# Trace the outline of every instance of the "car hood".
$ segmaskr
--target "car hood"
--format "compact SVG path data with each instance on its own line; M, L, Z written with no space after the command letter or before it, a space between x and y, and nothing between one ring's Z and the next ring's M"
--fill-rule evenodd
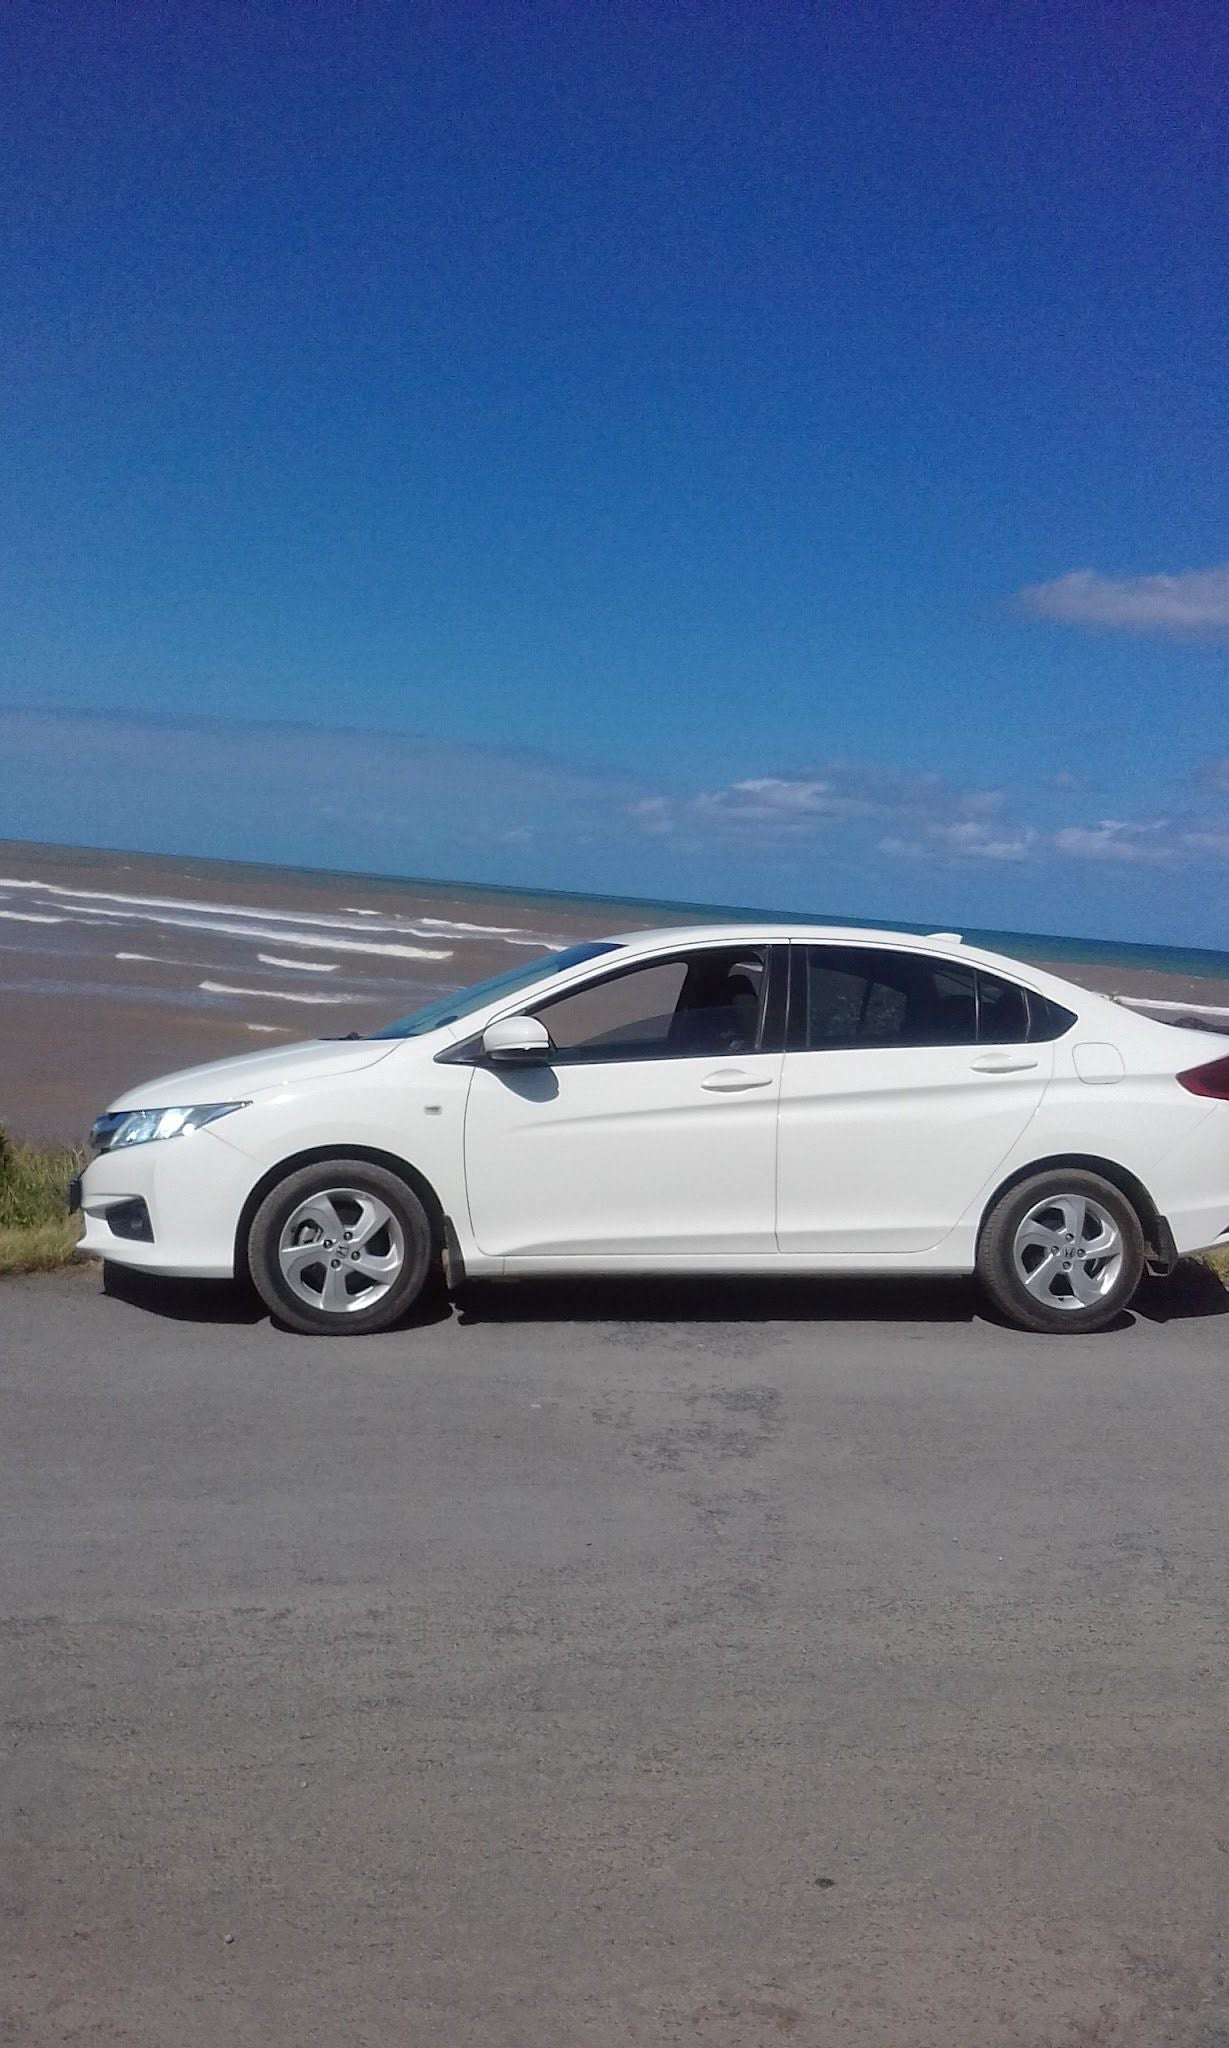
M125 1092L109 1105L111 1110L180 1106L188 1104L246 1099L270 1088L344 1074L373 1066L396 1052L402 1040L319 1040L247 1054L160 1076Z

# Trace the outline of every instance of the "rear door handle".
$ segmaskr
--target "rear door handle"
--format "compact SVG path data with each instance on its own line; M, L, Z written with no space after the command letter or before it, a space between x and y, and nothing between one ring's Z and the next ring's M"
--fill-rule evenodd
M775 1074L761 1075L750 1075L746 1071L733 1068L728 1068L715 1071L703 1078L700 1085L707 1091L736 1093L771 1086L775 1078Z
M989 1073L1009 1073L1036 1070L1040 1063L1037 1058L1010 1054L989 1054L973 1061L972 1066L974 1071Z

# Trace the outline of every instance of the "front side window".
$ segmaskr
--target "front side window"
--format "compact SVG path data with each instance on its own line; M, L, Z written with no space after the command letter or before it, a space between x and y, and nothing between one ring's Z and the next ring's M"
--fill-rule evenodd
M541 1003L531 1013L547 1027L554 1050L552 1058L564 1063L688 1057L717 1057L751 1052L757 1048L767 975L767 951L763 947L723 947L644 963Z

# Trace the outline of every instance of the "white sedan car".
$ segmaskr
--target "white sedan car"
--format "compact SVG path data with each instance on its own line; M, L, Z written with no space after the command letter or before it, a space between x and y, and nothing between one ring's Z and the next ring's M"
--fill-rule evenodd
M370 1037L312 1042L180 1072L131 1091L97 1121L81 1186L85 1253L159 1275L251 1278L272 1313L298 1331L359 1335L402 1318L439 1265L447 1278L595 1273L976 1274L998 1311L1031 1330L1069 1334L1105 1326L1129 1303L1146 1264L1166 1270L1180 1254L1229 1240L1229 1061L1206 1035L1153 1021L1048 974L941 937L818 927L744 924L646 932L576 946L434 1004Z

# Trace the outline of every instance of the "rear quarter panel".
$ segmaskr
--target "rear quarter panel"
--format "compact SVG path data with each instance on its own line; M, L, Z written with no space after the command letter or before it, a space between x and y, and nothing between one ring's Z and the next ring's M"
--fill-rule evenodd
M1078 1026L1056 1043L1053 1074L1036 1116L1002 1165L996 1187L1032 1163L1071 1154L1101 1159L1126 1169L1142 1183L1163 1215L1182 1194L1181 1156L1193 1147L1199 1154L1201 1132L1220 1107L1182 1088L1177 1073L1222 1056L1222 1041L1213 1035L1181 1030L1123 1010L1106 1000L1083 1014Z

